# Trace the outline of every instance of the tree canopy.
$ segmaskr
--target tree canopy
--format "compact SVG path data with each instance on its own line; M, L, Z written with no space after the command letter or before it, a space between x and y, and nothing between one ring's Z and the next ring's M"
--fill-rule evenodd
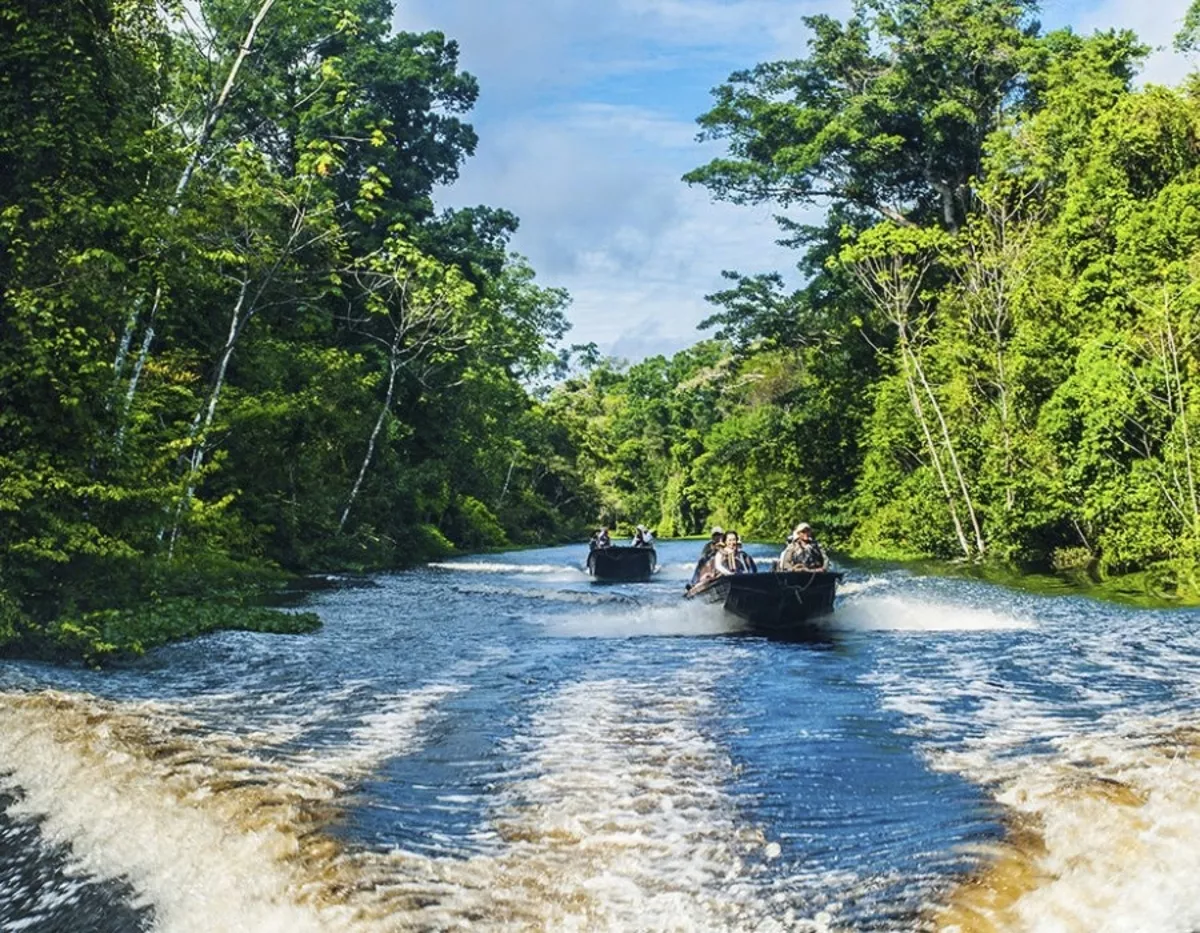
M1200 102L1193 78L1178 89L1133 86L1145 48L1129 31L1042 31L1036 4L1022 0L857 0L848 19L810 16L808 55L740 70L714 91L713 107L699 118L702 137L723 142L727 152L684 176L722 200L775 207L785 242L795 247L803 285L791 289L779 270L725 272L731 286L711 296L716 342L626 369L599 368L552 399L578 417L587 450L597 451L608 503L624 508L661 506L664 527L695 533L711 521L778 538L803 517L839 546L859 555L1003 560L1040 568L1086 568L1102 574L1145 573L1160 592L1196 591L1198 388L1196 194ZM1180 46L1194 44L1196 8L1184 23Z
M233 0L161 5L151 0L74 0L60 4L11 2L0 10L0 323L0 643L24 643L39 632L89 631L93 646L105 643L93 616L161 598L224 592L275 567L297 570L405 564L457 546L472 547L554 539L590 519L595 495L578 474L562 431L528 390L556 365L568 295L539 284L531 267L507 245L517 220L504 209L438 210L436 186L452 183L477 142L468 115L478 91L475 79L459 69L457 44L438 33L393 33L387 0L352 0L343 4Z

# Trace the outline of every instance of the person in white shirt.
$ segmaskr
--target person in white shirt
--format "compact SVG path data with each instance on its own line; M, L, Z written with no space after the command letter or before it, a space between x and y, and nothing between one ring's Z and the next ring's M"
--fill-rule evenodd
M734 575L757 572L756 566L752 558L743 551L739 534L735 531L727 531L725 537L725 546L716 553L714 560L714 570L721 575Z

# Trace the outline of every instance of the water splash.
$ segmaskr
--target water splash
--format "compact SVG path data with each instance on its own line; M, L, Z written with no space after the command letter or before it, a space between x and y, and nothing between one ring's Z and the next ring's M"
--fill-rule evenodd
M427 564L430 568L459 572L491 574L552 576L566 580L586 580L591 578L581 566L548 564L523 564L503 562L477 561L457 561L455 562L438 562Z
M222 929L314 933L348 928L338 918L304 904L296 865L315 854L311 826L326 822L336 787L328 781L250 760L239 742L188 736L188 725L149 705L129 711L85 697L50 693L30 696L0 695L0 757L7 769L0 786L16 799L8 811L14 818L39 821L42 834L51 844L70 846L80 871L99 878L127 879L143 903L153 905L158 928L170 933L194 933Z
M169 707L153 703L118 704L64 693L0 694L0 754L8 767L0 788L14 797L9 817L39 822L46 841L71 847L84 874L129 881L139 904L153 907L157 929L170 933L196 933L215 929L347 933L397 929L397 923L432 929L470 927L483 930L600 929L821 929L823 920L779 925L771 919L779 904L764 900L748 855L772 856L762 830L744 824L733 801L722 792L734 765L702 729L718 679L728 676L731 655L724 653L653 681L593 680L561 687L543 698L531 723L509 743L516 764L500 774L486 831L503 843L495 854L440 859L404 851L348 848L331 834L358 782L383 756L414 750L426 734L419 726L455 689L451 683L432 684L406 695L384 698L380 714L366 717L341 751L314 762L263 759L244 737L207 733Z
M851 631L927 631L932 632L1021 630L1035 628L1036 622L1007 611L978 607L960 603L941 602L900 595L864 595L847 599L839 603L833 622L839 628Z
M557 616L544 620L545 629L551 634L565 637L611 639L675 636L713 636L737 633L743 630L743 624L739 620L724 613L721 607L680 599L671 605L640 606L620 611L577 613Z
M978 778L1003 776L997 800L1010 810L1010 831L1004 843L985 853L985 867L955 890L934 916L939 930L977 933L1076 930L1113 933L1135 930L1187 933L1200 927L1200 904L1194 882L1200 870L1200 729L1147 721L1119 736L1075 738L1060 743L1061 756L1040 763L1026 762L1018 770L979 758L972 766Z

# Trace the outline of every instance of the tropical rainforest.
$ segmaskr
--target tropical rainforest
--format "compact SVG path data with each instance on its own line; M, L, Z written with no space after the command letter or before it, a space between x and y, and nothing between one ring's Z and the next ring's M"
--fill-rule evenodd
M785 242L796 249L804 285L791 289L779 270L726 273L729 287L711 296L713 338L676 355L624 367L602 364L565 382L548 403L574 433L581 472L597 480L605 509L655 517L664 533L696 532L709 520L776 540L802 518L850 554L895 559L935 558L1111 576L1137 573L1162 593L1195 595L1200 527L1200 77L1175 88L1134 84L1148 49L1128 30L1082 35L1041 29L1033 0L857 0L847 21L814 15L806 58L757 64L715 89L712 108L698 119L704 137L724 143L724 155L694 169L684 180L734 204L772 206ZM1176 42L1182 52L1195 48L1200 30L1200 5L1194 5Z
M595 509L577 475L569 437L530 392L562 363L554 348L566 329L564 291L540 285L528 263L508 247L518 219L503 209L439 210L432 199L438 186L452 183L478 141L465 117L479 93L476 81L459 67L457 46L439 33L394 33L388 0L203 0L199 3L150 0L5 0L0 6L0 535L0 642L15 651L49 647L96 657L231 622L225 611L276 573L401 565L449 551L548 539L576 530ZM258 626L263 613L234 614Z
M774 538L803 517L845 553L892 558L951 558L1119 574L1147 572L1179 591L1193 589L1200 544L1200 380L1200 79L1172 88L1134 84L1147 50L1131 32L1043 31L1032 0L856 0L848 20L814 15L806 57L754 65L718 87L699 128L725 152L683 179L735 204L773 206L804 283L792 288L782 270L728 271L703 341L675 355L628 364L566 345L568 294L543 283L510 244L518 219L503 208L439 209L434 194L453 182L478 141L467 118L480 88L445 35L394 32L389 0L68 0L1 0L0 30L0 649L106 656L220 625L305 626L245 605L247 595L288 573L401 566L451 551L564 540L594 522L649 521L665 536L698 533L713 521ZM1193 8L1177 41L1186 50L1200 40L1200 10Z

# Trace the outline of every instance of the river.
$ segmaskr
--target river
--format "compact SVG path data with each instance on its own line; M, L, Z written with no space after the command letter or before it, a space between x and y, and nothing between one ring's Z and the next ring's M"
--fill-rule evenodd
M1188 931L1200 928L1200 613L1126 608L1075 596L1040 596L968 580L917 576L901 570L848 573L828 643L788 645L740 635L721 611L680 600L697 542L660 542L661 571L651 584L596 586L579 570L580 546L473 557L323 589L305 602L325 621L319 634L293 637L227 632L159 650L133 664L103 672L18 662L0 666L0 930L103 933L156 929L172 933L422 930L871 930Z

